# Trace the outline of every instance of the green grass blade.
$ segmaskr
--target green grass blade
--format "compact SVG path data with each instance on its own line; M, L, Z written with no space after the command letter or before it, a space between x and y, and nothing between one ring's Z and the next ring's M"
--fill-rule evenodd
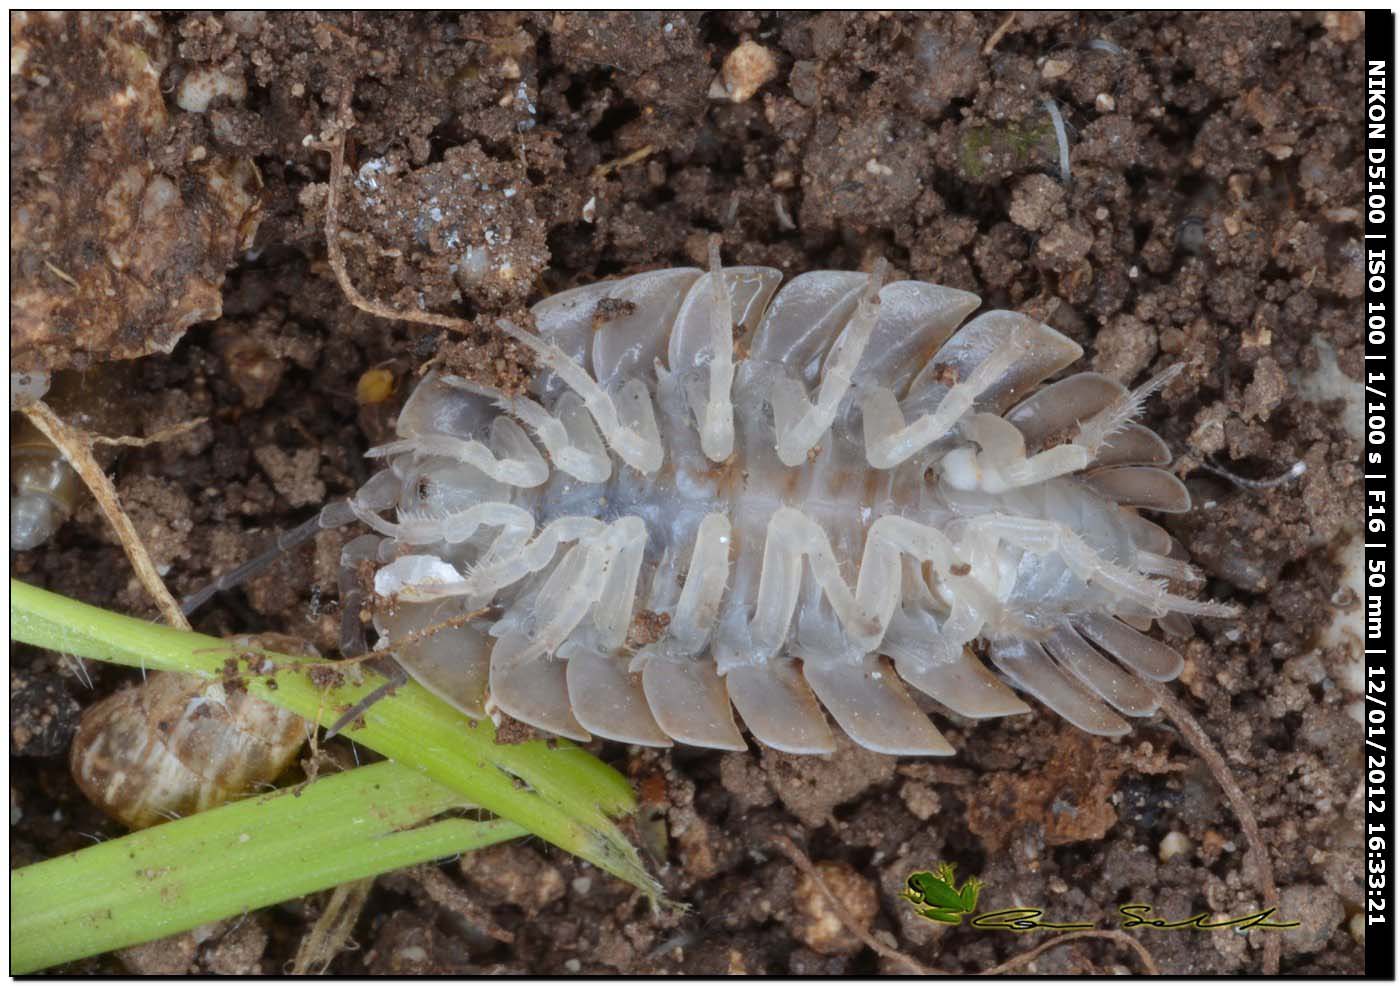
M346 731L353 739L460 792L466 800L519 823L533 833L655 896L660 893L634 848L611 819L635 809L635 798L624 778L592 756L564 741L496 745L491 722L470 720L413 682L371 707L362 726ZM83 604L11 579L11 638L65 653L155 670L181 671L212 679L226 676L226 662L237 654L227 642L134 619ZM375 687L374 680L326 688L313 681L301 658L269 653L278 670L246 677L250 693L326 726Z
M525 834L525 830L504 818L480 823L458 818L430 822L444 811L462 806L462 796L417 772L394 763L382 763L321 778L303 788L250 798L11 872L11 974L20 974L161 937L351 881L482 847Z

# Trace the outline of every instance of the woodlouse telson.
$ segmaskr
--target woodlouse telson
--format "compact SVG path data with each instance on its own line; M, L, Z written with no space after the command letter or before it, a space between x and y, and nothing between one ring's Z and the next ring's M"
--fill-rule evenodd
M981 302L971 293L909 280L884 284L884 263L872 273L821 271L799 275L779 291L780 272L765 267L721 267L714 248L709 268L657 270L556 294L533 307L538 335L501 321L500 330L534 352L539 368L528 396L509 396L433 371L414 390L397 420L398 439L369 453L387 463L357 494L280 539L281 546L356 518L374 531L350 541L342 557L347 572L374 562L375 625L410 675L472 717L499 710L543 730L580 740L595 735L637 744L744 749L734 710L757 740L785 752L818 754L835 749L827 714L860 745L886 754L947 755L953 749L908 694L911 686L958 714L979 719L1028 712L1019 690L1093 734L1118 735L1157 705L1141 678L1172 680L1183 667L1177 652L1145 633L1155 619L1168 634L1189 633L1188 615L1231 617L1234 607L1176 594L1170 583L1198 582L1179 544L1137 511L1186 511L1191 503L1161 438L1132 420L1170 370L1132 391L1091 372L1039 386L1083 355L1075 342L1024 314L987 310L963 324ZM346 645L356 649L361 603L353 576L346 578ZM264 562L258 559L191 599L193 606ZM480 610L486 615L427 635L414 632Z

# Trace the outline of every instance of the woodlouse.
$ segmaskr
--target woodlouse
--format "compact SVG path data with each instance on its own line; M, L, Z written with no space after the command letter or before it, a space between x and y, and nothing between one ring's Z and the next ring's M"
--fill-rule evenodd
M1029 711L1009 683L1089 732L1117 736L1157 704L1138 676L1167 681L1181 672L1181 656L1145 633L1153 620L1181 635L1187 615L1233 616L1234 607L1175 594L1166 580L1197 581L1178 544L1137 510L1189 510L1186 488L1162 468L1171 458L1161 438L1131 420L1171 370L1133 391L1091 372L1039 386L1083 355L1075 342L1022 313L989 310L965 323L981 301L970 293L911 280L885 284L883 262L871 273L820 271L797 276L780 291L777 269L721 266L714 246L709 269L664 269L563 292L534 306L538 336L501 321L500 330L535 352L539 365L530 396L510 396L434 371L417 386L397 420L398 439L369 453L389 463L354 496L280 539L280 547L356 517L373 529L343 551L347 649L362 648L356 568L375 564L375 625L410 675L471 716L503 712L563 737L744 749L734 709L758 741L791 753L829 753L835 745L823 708L860 745L889 754L951 754L952 748L908 694L906 683L962 716L985 718ZM189 602L193 606L267 562L264 557L222 579ZM977 642L999 676L969 648Z

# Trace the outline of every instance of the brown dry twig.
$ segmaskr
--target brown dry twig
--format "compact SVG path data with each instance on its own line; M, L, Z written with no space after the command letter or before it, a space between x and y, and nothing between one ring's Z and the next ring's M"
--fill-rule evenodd
M124 436L113 437L88 433L83 434L92 444L111 445L129 447L143 447L167 441L180 436L207 422L208 417L199 417L157 431L146 437Z
M791 860L826 896L835 914L845 927L863 943L882 957L901 963L915 973L921 975L933 975L939 972L926 966L909 956L882 943L858 924L845 906L828 887L809 857L788 837L780 835L774 838L771 844Z
M1043 953L1078 939L1099 939L1111 941L1127 946L1137 954L1148 975L1159 975L1160 971L1148 950L1138 940L1122 931L1112 930L1086 930L1062 933L998 965L984 971L979 975L999 975L1012 972L1028 964Z
M1011 11L989 37L982 49L982 55L990 55L1011 27L1017 16L1017 11Z
M1257 819L1246 795L1223 758L1201 726L1164 684L1144 679L1144 683L1153 691L1163 712L1181 732L1187 743L1206 764L1226 795L1239 821L1254 858L1257 876L1265 908L1279 907L1279 896L1271 861ZM1278 976L1281 956L1281 941L1277 935L1266 935L1263 941L1264 975Z
M594 168L593 175L594 179L605 177L615 171L640 162L644 160L657 150L653 145L647 145L623 157L599 165Z
M91 439L66 425L43 400L37 400L21 409L25 416L61 453L87 486L118 538L138 577L161 611L167 623L176 628L189 630L190 626L176 601L165 586L134 526L121 505L115 487L93 455Z
M362 911L376 878L371 877L336 886L332 891L325 908L312 929L301 939L291 970L291 975L322 974L339 953L347 949L351 933Z
M340 188L343 183L346 142L348 131L353 124L347 93L341 104L339 121L341 129L329 145L331 159L326 207L325 232L328 262L343 293L354 306L364 312L386 320L407 321L435 326L459 333L470 334L475 330L469 321L422 310L399 310L364 296L353 284L348 274L340 242L339 207Z

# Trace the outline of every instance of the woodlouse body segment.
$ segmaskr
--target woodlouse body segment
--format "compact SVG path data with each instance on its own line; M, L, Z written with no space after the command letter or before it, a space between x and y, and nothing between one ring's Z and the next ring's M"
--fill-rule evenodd
M709 268L661 270L563 292L534 306L538 335L501 321L501 331L534 351L539 368L528 396L509 396L436 372L422 379L401 412L397 440L369 453L389 464L347 503L326 507L319 527L358 518L375 531L346 548L346 565L375 561L376 627L406 669L427 687L473 717L498 709L535 727L577 739L599 736L640 744L745 748L734 709L757 740L790 753L823 753L835 749L827 715L862 746L889 754L949 754L953 749L911 697L911 687L958 714L979 719L1028 712L1020 690L1089 732L1117 735L1156 706L1137 676L1171 679L1182 665L1174 650L1142 633L1154 621L1179 634L1188 615L1231 616L1234 608L1176 594L1167 581L1196 578L1170 537L1136 510L1186 511L1191 504L1160 438L1131 421L1171 370L1133 391L1091 372L1039 386L1083 355L1076 343L1028 316L1003 310L972 316L980 299L965 292L915 281L886 282L883 262L873 273L814 271L787 282L770 267L721 267L715 250ZM991 669L967 646L982 640Z

